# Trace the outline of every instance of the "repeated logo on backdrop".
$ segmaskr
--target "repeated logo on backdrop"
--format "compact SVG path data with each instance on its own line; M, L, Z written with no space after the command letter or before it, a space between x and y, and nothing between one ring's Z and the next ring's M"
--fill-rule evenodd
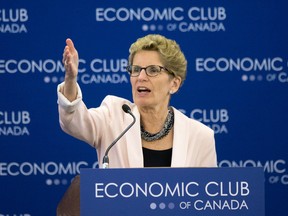
M29 19L29 17L28 10L24 8L19 8L7 9L9 8L1 9L0 7L0 33L11 33L15 34L20 33L27 33L28 31L26 24Z
M128 74L125 68L128 64L128 63L127 59L100 59L96 58L88 62L87 60L81 59L80 58L79 67L79 71L78 82L82 83L83 84L116 84L129 83L129 79Z
M212 129L213 129L215 134L228 134L229 130L228 131L229 115L228 109L223 108L215 109L202 109L196 108L188 112L187 110L181 109L181 112L191 118L201 122L203 123Z
M6 111L0 110L0 136L29 136L30 134L29 129L29 125L31 121L31 119L29 111Z
M262 82L260 81L267 82L271 82L288 83L288 75L287 71L288 67L288 60L281 57L270 57L259 59L261 58L253 58L249 57L239 58L228 58L224 57L214 58L216 57L200 58L200 57L195 59L195 68L197 72L207 72L211 73L216 72L221 73L230 72L236 72L240 73L242 82Z
M249 159L247 160L233 161L227 160L223 160L218 163L219 168L220 167L263 167L264 171L266 174L266 182L267 182L271 184L277 184L288 185L288 174L287 165L288 165L287 161L283 159L269 160L262 162L264 161L252 160L254 159Z
M68 176L74 176L80 173L80 168L98 168L98 162L91 164L86 161L73 161L65 163L52 161L44 162L33 162L29 161L19 162L14 161L12 162L0 162L0 176L4 177L18 177L23 176L27 177L38 176L46 176L45 184L48 186L66 185L69 183L67 177ZM59 178L59 176L67 176L63 178Z
M189 32L214 32L225 31L225 25L224 23L227 17L226 9L223 7L195 7L185 8L178 6L179 7L156 8L151 7L135 8L128 8L124 7L116 8L111 7L103 8L100 7L95 9L95 17L96 22L141 22L142 26L140 25L143 31L159 31L180 32L184 33Z
M95 58L90 61L83 59L79 59L79 71L78 82L82 84L114 84L129 83L129 78L128 74L125 69L128 63L127 59L123 59L119 58L115 59L103 59ZM61 60L47 59L36 60L22 59L21 60L9 59L8 60L0 59L0 74L12 74L16 76L19 74L39 74L39 73L44 75L43 79L44 83L61 83L64 79L64 75L65 69Z

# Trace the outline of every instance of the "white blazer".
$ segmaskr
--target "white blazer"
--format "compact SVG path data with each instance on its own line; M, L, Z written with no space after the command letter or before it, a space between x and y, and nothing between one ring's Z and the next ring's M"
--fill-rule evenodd
M122 105L126 104L130 106L132 112L136 118L136 122L130 129L114 146L109 153L109 168L138 168L143 167L143 157L140 130L140 115L136 105L128 100L119 97L111 96L106 96L98 108L87 109L82 99L82 95L81 90L78 85L78 95L76 100L72 102L66 99L64 95L59 91L63 84L59 84L57 92L58 92L59 115L60 125L63 130L74 137L88 143L93 147L96 148L99 162L99 167L102 167L102 159L107 148L133 120L131 116L122 110ZM174 135L171 167L217 167L217 159L215 146L214 133L212 129L197 121L189 118L173 107L174 111Z

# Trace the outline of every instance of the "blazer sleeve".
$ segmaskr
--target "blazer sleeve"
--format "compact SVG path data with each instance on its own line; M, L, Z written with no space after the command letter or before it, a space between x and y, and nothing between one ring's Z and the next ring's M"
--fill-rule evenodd
M58 86L57 92L58 96L58 106L60 127L61 127L63 131L76 138L88 143L89 144L97 149L99 143L101 143L102 134L105 129L105 121L110 118L107 118L108 110L105 110L105 108L100 108L87 109L87 108L82 99L82 93L80 88L78 85L78 94L76 100L71 102L67 100L60 90L63 83Z
M107 147L113 140L116 137L123 131L124 123L124 113L121 108L124 103L131 105L131 102L125 99L118 97L109 95L104 98L100 105L96 108L87 108L82 99L82 95L80 87L78 85L78 94L76 100L71 102L67 100L60 90L61 84L58 88L58 99L59 119L60 125L63 131L74 137L83 141L89 144L100 152L107 148Z

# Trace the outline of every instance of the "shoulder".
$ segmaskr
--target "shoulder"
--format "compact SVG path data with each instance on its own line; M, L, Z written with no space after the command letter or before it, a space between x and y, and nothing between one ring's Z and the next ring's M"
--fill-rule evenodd
M121 110L122 105L127 104L129 106L134 106L134 104L130 101L127 99L120 97L111 95L107 95L103 100L101 104L101 106L108 106L112 108L112 107L118 109L119 106L120 108ZM112 105L114 106L111 106Z
M102 110L106 110L109 114L110 115L117 115L122 114L123 116L123 111L122 106L125 104L129 106L132 110L135 106L136 105L127 99L120 97L111 95L107 95L103 100L101 103L100 108Z

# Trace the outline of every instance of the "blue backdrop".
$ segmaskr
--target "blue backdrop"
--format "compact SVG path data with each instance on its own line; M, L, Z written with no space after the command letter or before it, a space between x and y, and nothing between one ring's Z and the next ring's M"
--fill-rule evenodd
M171 104L182 111L188 116L209 125L215 132L219 167L262 167L265 173L266 205L266 216L284 216L288 210L288 154L287 139L288 106L287 99L288 80L287 11L288 3L284 0L256 0L252 1L234 0L205 1L195 0L185 1L159 0L155 1L133 0L114 0L58 1L0 0L0 92L1 96L0 119L0 215L55 215L56 207L72 178L78 173L81 167L97 167L97 159L94 149L62 132L59 126L58 119L56 87L63 80L64 70L61 61L66 38L70 37L77 47L80 57L79 83L84 95L84 100L89 108L97 106L108 93L132 99L128 75L125 71L130 44L138 38L151 33L158 33L175 40L179 43L188 60L188 76L180 92L173 96Z

